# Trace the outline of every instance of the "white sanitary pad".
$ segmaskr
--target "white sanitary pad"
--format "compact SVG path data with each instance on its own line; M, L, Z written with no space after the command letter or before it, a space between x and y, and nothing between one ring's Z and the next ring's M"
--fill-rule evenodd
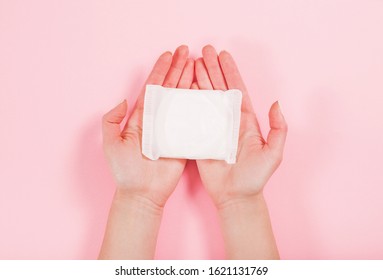
M142 153L150 159L155 160L160 157L171 158L200 159L209 159L224 160L228 163L232 164L236 162L240 121L242 94L240 90L234 89L226 91L216 90L199 90L168 88L156 85L147 85L145 95L143 121L142 146Z

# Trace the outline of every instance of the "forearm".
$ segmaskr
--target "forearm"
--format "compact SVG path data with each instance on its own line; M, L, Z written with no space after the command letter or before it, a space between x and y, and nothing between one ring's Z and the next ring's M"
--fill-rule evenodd
M266 203L262 194L249 198L239 199L232 201L220 206L218 210L221 225L226 249L227 258L232 259L279 259L279 255L278 251L272 230L270 219Z
M163 209L157 206L144 198L134 197L116 192L113 201L109 215L106 231L100 254L98 259L154 259L157 237L160 225Z

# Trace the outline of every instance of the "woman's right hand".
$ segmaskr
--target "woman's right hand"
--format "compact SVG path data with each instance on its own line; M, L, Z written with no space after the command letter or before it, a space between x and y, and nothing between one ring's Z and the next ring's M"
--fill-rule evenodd
M162 208L168 198L175 188L181 176L185 166L186 159L171 159L161 158L154 161L147 158L141 153L142 125L145 87L136 102L136 106L131 116L129 117L125 126L121 132L120 125L126 116L127 110L127 104L125 100L116 107L103 116L103 143L104 151L117 186L117 194L140 200L153 206ZM194 61L188 58L188 46L179 46L172 57L171 52L166 52L161 55L155 64L152 71L145 84L151 84L162 85L166 87L190 88L193 79L194 69Z

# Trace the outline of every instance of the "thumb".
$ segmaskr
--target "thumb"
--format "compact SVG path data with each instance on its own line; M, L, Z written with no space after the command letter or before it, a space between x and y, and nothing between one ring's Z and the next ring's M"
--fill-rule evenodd
M284 146L288 128L285 120L283 115L278 101L275 101L271 107L269 113L269 119L270 129L269 133L267 137L267 143L269 148L279 156L282 157L283 151Z
M102 131L103 135L104 143L110 143L114 141L120 137L121 130L120 129L120 125L124 118L125 118L127 111L127 103L125 99L124 101L119 104L114 108L104 115L102 121Z

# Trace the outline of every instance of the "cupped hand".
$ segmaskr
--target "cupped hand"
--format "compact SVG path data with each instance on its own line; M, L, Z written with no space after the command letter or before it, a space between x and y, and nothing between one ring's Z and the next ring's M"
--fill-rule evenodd
M186 160L182 159L167 159L163 158L153 161L145 157L141 151L142 125L145 87L141 93L137 100L134 110L121 131L120 126L127 113L127 103L125 100L120 104L103 116L103 142L104 152L115 180L117 187L117 192L130 197L140 199L159 207L163 207L166 201L175 188L185 167ZM151 84L162 85L166 87L190 88L193 79L194 69L194 60L188 58L188 46L179 46L173 55L169 52L165 52L159 57L152 70L145 84Z
M222 90L233 89L237 89L241 90L243 95L242 100L240 129L237 158L236 164L228 164L224 161L210 160L197 160L197 164L201 179L204 185L218 208L223 207L229 203L248 199L262 193L263 188L270 177L282 161L284 144L287 132L287 125L283 116L278 101L273 104L269 112L269 118L270 130L266 139L263 138L248 93L235 63L231 55L227 52L223 51L218 55L212 46L208 45L203 48L203 57L195 60L195 71L197 82L192 84L192 88L197 89L217 89Z

